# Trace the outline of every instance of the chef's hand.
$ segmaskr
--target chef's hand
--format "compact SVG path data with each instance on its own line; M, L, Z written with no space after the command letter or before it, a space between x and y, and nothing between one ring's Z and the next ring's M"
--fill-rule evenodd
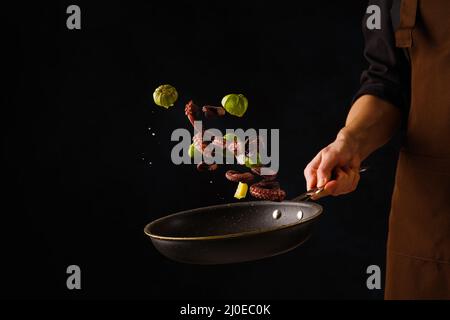
M307 166L304 171L307 184L307 191L316 187L326 186L324 190L312 199L317 199L329 195L335 196L348 193L354 191L358 184L360 177L359 173L361 161L357 151L356 142L348 135L344 132L340 132L335 141L320 151L315 157Z

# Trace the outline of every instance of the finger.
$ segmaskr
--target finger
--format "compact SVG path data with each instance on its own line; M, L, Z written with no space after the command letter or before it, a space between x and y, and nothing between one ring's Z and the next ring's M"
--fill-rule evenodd
M305 169L305 170L306 186L306 190L309 190L314 188L317 184L317 180L316 169L310 168Z
M345 193L345 189L346 191L348 189L350 185L352 180L350 180L349 175L346 171L340 168L336 168L335 170L336 180L335 178L336 184L336 186L332 192L330 192L331 195L336 196Z
M348 184L344 190L345 193L348 193L354 191L353 185L356 178L357 172L356 170L352 169L346 169L346 170L348 177L348 181L347 179Z
M339 189L337 190L336 191L336 195L340 195L349 193L355 190L357 184L359 180L359 170L358 170L346 168L344 169L345 175L342 180L342 184L341 184Z
M307 186L306 184L306 189L309 190L315 187L316 187L317 181L317 168L319 167L321 159L321 154L320 151L306 167L304 171L304 175L306 180Z
M319 193L312 196L311 199L316 200L324 197L330 195L335 195L339 187L339 184L342 183L342 177L343 173L341 169L340 171L339 168L336 168L335 173L335 179L328 182L326 184L324 187L323 191Z
M359 169L353 168L344 168L344 170L348 175L348 185L344 191L347 193L354 191L359 180Z
M349 193L355 190L360 178L359 171L354 169L344 168L336 168L334 172L335 172L335 179L330 181L325 185L324 190L320 193L312 197L313 201L319 199L329 195L337 196Z
M333 153L328 152L325 150L322 151L321 159L319 167L317 171L317 186L322 187L323 185L324 187L327 182L331 180L331 175L333 170L336 166L338 161L336 155Z
M334 193L338 185L338 182L335 180L331 180L324 186L324 190L316 195L315 194L314 200L322 198L330 195Z
M356 190L357 187L360 179L360 176L359 169L357 169L356 168L355 173L352 183L352 191Z
M312 201L313 200L317 200L324 197L334 194L336 189L338 188L338 184L339 184L337 180L331 180L325 185L323 191L320 192L311 196Z

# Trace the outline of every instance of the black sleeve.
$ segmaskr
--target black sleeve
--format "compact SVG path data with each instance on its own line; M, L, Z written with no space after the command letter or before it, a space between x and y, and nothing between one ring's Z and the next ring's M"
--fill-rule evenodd
M353 98L353 102L362 95L369 94L374 95L391 103L401 109L404 113L408 113L410 96L410 66L407 57L402 49L396 47L393 21L399 14L399 8L393 0L371 0L368 5L378 5L381 10L381 29L369 30L366 26L366 22L370 14L366 14L363 20L363 32L365 40L365 44L364 55L369 64L368 69L363 72L361 78L361 87Z

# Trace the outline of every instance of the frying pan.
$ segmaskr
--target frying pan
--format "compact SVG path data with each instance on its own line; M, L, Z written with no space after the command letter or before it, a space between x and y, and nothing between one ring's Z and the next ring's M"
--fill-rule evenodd
M153 244L160 253L177 262L196 264L220 264L235 263L256 260L273 256L287 252L302 244L311 236L313 227L321 215L323 209L319 204L307 201L314 195L323 191L323 187L313 189L289 201L280 202L256 201L218 205L184 211L158 219L146 225L144 232L150 237Z

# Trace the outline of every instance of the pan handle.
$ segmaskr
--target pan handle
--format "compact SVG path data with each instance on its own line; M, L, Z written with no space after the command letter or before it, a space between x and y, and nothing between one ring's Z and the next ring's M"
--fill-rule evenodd
M324 190L324 186L320 187L317 187L309 190L299 196L298 196L291 200L291 201L296 202L307 201L311 199L311 197L320 193ZM362 166L359 171L361 173L362 173L368 170L368 167L366 166Z

